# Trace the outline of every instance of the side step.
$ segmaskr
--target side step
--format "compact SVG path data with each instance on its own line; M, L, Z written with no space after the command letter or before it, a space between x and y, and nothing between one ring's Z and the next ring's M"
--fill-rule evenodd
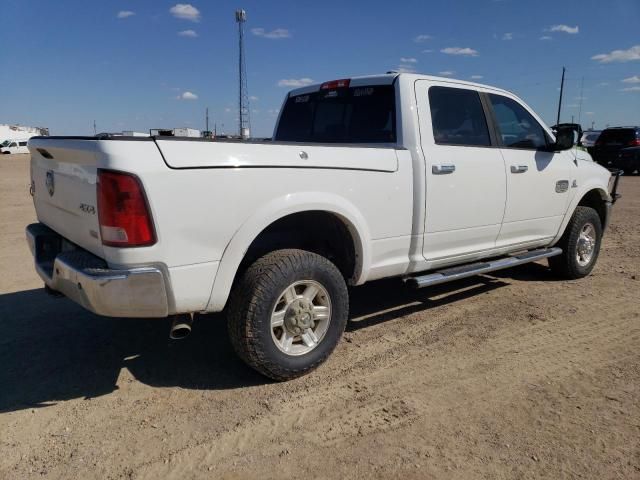
M529 251L518 255L506 257L484 262L472 263L454 267L419 276L405 277L405 282L417 288L421 288L456 280L516 266L561 254L563 249L555 247Z

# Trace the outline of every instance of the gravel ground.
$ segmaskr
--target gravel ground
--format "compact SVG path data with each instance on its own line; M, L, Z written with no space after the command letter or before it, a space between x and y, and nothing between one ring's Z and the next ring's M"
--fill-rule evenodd
M176 343L168 341L168 320L105 319L86 312L69 301L47 297L34 271L22 229L35 218L28 191L28 155L0 158L0 438L0 478L228 478L528 478L640 478L640 194L640 178L625 178L599 262L591 277L576 281L556 281L541 263L416 292L405 289L398 280L378 282L352 290L352 316L344 339L327 363L310 376L286 383L271 383L243 365L232 353L222 316L200 316L189 339Z

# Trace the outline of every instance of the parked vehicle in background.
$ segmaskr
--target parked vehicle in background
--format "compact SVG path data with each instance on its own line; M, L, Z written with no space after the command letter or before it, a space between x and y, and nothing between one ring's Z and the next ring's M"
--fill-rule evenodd
M151 137L39 137L31 140L31 188L39 222L27 227L27 237L37 271L49 289L58 291L95 313L117 317L174 317L172 336L189 330L193 313L226 311L231 341L238 355L259 372L280 381L312 371L328 357L339 341L348 320L349 292L346 286L397 276L416 289L547 258L554 274L573 279L584 277L594 268L616 193L610 172L573 150L574 130L559 127L556 136L522 100L506 90L453 79L410 74L387 74L326 82L295 89L286 96L272 142Z
M0 154L9 154L26 153L30 153L27 147L28 139L19 139L17 140L5 140L0 146Z
M583 132L580 142L583 146L589 149L594 146L601 133L601 130L589 130Z
M621 149L617 158L612 161L611 167L622 170L626 174L640 174L640 146L634 146Z
M613 167L623 149L634 147L640 147L640 127L635 126L631 127L614 127L605 129L598 138L592 150L592 155L595 161L601 165L607 167Z

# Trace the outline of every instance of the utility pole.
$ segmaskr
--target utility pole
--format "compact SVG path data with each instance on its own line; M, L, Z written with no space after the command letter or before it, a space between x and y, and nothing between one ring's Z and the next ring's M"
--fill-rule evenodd
M584 75L581 80L580 97L579 110L578 119L578 123L581 124L581 115L583 100L583 93L584 79Z
M209 132L209 115L208 106L206 109L205 127L205 131Z
M95 119L93 122L93 126L94 136L97 135L96 123Z
M563 67L562 72L562 76L560 89L560 93L558 107L557 120L556 124L560 123L561 110L563 94L564 83L565 73L565 67Z
M238 64L239 78L239 120L239 134L244 140L250 136L250 113L248 93L247 89L246 66L244 47L244 24L246 21L246 10L240 9L235 12L236 23L238 23L239 45L239 60Z

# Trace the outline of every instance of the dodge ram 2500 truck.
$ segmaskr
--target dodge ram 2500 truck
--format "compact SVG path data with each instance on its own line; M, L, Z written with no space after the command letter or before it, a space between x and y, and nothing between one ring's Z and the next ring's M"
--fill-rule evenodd
M118 317L174 317L174 334L188 329L193 313L226 311L232 346L249 365L271 378L282 380L302 375L324 362L339 341L348 319L348 286L386 277L399 277L418 288L547 258L551 269L565 278L582 278L594 268L615 195L616 178L582 152L573 151L573 132L560 129L554 134L522 100L507 91L473 83L420 75L396 73L332 81L293 90L286 96L271 142L216 141L170 137L36 137L31 139L31 189L39 223L28 226L26 232L37 270L49 290L59 292L96 314Z

